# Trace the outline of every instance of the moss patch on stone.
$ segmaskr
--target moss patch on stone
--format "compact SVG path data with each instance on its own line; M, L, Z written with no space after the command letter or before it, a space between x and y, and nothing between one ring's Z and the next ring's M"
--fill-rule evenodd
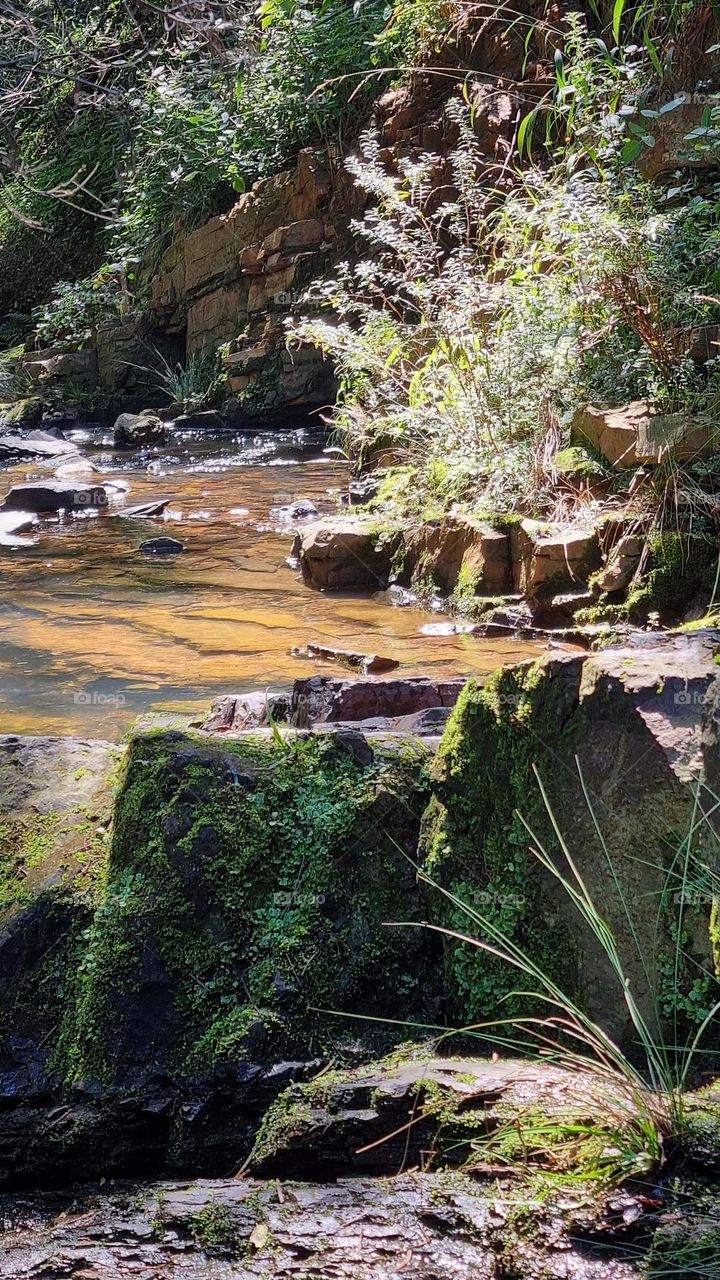
M118 794L105 888L78 967L74 998L64 1021L55 1060L65 1079L112 1078L142 1064L192 1074L269 1049L312 1052L359 1029L328 1012L381 1014L422 1004L428 942L385 928L385 922L419 912L412 869L400 849L413 850L426 789L423 753L381 754L365 767L327 738L247 739L218 747L176 733L139 736L131 745L124 780Z

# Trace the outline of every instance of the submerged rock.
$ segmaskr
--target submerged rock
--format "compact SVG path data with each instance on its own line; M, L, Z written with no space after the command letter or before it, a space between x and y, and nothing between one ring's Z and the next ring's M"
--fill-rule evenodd
M313 644L302 647L294 647L291 651L291 656L313 660L332 662L351 668L359 668L364 674L381 673L396 669L400 664L398 660L375 654L369 655Z
M171 537L161 536L144 541L138 549L140 553L146 556L163 556L182 554L186 549L185 545L178 540ZM120 514L133 514L125 512ZM148 514L146 511L140 514Z

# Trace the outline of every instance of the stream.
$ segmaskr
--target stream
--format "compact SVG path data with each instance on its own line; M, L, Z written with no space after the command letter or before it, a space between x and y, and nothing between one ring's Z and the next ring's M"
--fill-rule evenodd
M320 593L305 586L298 571L288 566L293 527L281 510L300 497L309 499L321 515L335 513L347 480L347 467L325 451L325 436L302 428L250 434L205 429L173 431L163 447L130 451L113 449L111 435L99 427L67 432L67 438L98 468L92 483L107 480L128 485L104 510L44 518L30 533L5 540L0 549L0 730L12 733L78 735L118 740L137 716L152 712L202 715L218 693L291 685L293 679L320 671L343 675L343 667L291 656L291 648L309 643L389 656L399 661L398 675L466 675L482 673L537 652L539 647L509 637L486 639L458 631L447 615L412 604L394 607L384 593ZM23 463L0 471L0 496L14 484L49 477L47 466ZM162 534L179 538L187 548L181 556L147 557L137 551L142 541ZM170 499L162 517L123 518L123 506L156 501Z

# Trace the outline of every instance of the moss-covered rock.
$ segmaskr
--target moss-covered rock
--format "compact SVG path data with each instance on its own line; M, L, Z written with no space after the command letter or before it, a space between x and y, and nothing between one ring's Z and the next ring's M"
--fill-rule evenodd
M574 872L561 846L558 831L596 907L613 930L633 994L650 1021L669 1014L678 994L673 989L675 948L679 948L684 981L679 1017L699 1022L712 1004L714 983L708 929L712 891L710 883L698 884L699 862L718 864L716 843L708 832L696 834L691 855L686 857L684 839L693 826L694 798L691 783L698 766L700 726L708 690L717 678L712 650L678 637L648 650L611 649L599 654L550 657L498 673L482 690L471 681L456 705L436 762L435 794L424 820L425 871L453 898L435 894L434 919L447 928L492 942L484 920L518 947L620 1040L631 1036L625 994L599 944L558 879L533 856L530 848L543 849L570 882ZM512 993L539 985L490 952L448 937L447 961L457 1020L464 1024L511 1017L529 1009L526 997ZM687 867L697 889L678 910L679 867Z
M391 1035L386 1026L349 1022L333 1013L395 1017L417 1015L427 1003L430 953L426 936L385 928L385 921L422 917L412 866L403 853L413 854L424 800L423 758L413 750L385 757L378 751L365 766L329 739L294 737L286 743L244 739L221 749L175 733L135 738L117 802L104 894L85 944L54 1060L65 1078L125 1079L154 1068L192 1077L230 1062L283 1052L311 1054L324 1046L368 1033L371 1040Z

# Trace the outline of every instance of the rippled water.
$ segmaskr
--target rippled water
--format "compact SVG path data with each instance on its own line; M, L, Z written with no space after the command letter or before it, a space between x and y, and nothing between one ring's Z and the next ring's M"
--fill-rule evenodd
M134 453L115 452L101 431L71 432L72 439L100 470L94 480L126 481L129 491L100 514L42 520L36 531L0 549L0 732L77 734L117 738L138 714L150 711L203 713L217 693L290 684L295 677L319 671L342 673L342 667L292 658L290 648L310 642L396 657L402 663L399 673L450 674L484 672L533 651L511 639L486 640L466 635L426 634L420 629L444 620L417 607L396 608L367 594L322 594L308 588L286 563L292 535L275 510L301 496L311 498L321 513L334 512L346 478L344 467L323 453L323 439L301 430L249 435L203 431L177 433L164 448ZM170 534L187 547L183 555L159 560L137 553L143 539ZM139 520L119 516L123 505L170 498L164 516ZM13 483L49 475L47 468L23 465L0 471L0 498Z

